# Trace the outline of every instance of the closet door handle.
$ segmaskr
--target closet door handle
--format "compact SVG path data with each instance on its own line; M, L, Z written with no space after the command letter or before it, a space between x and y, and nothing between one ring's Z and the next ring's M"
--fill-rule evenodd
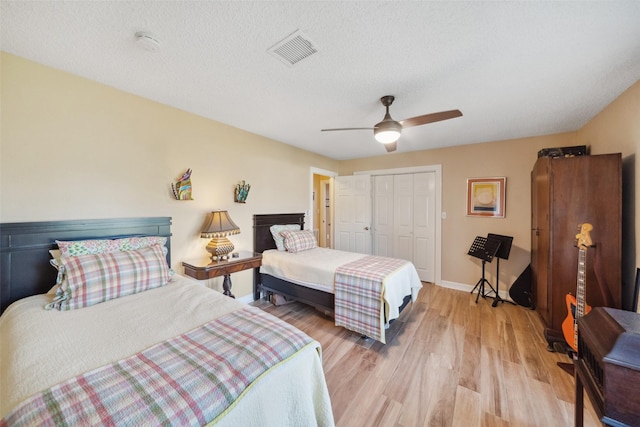
M368 231L369 229L369 227L364 227L364 230Z

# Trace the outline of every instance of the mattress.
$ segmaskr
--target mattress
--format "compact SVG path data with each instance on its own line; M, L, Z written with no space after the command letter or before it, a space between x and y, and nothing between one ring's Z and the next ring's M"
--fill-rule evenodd
M30 396L80 374L126 358L165 340L192 330L205 323L247 306L205 287L198 282L177 275L165 286L80 309L67 311L44 310L42 306L51 301L52 295L37 295L15 302L0 316L0 376L2 383L0 390L0 418ZM237 401L232 404L216 425L333 425L333 418L318 348L307 347L267 372Z
M318 247L313 249L292 253L284 251L270 250L264 250L260 272L300 285L330 293L335 295L335 274L338 267L363 259L369 255ZM422 285L414 265L408 261L405 266L385 278L385 288L383 297L387 307L387 321L393 320L399 316L399 308L402 304L405 296L410 295L415 303Z
M318 247L313 249L294 253L275 250L267 250L263 252L261 273L271 275L300 285L334 294L334 285L335 271L339 266L362 258L366 256L362 254L342 251L326 248Z

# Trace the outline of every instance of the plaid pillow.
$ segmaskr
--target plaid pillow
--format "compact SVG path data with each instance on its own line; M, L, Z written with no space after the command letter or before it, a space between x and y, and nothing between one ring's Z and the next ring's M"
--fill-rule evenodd
M284 246L288 252L292 252L293 253L302 251L312 249L317 247L317 242L315 237L313 231L309 230L302 230L300 231L282 231L281 234L284 240Z
M125 296L166 285L169 280L170 275L166 260L160 245L154 245L140 250L109 252L111 253L81 255L62 259L67 278L59 287L53 302L47 305L46 309L70 310L89 306L113 299Z
M167 237L153 236L145 236L143 237L131 237L119 239L88 240L70 241L61 241L55 240L58 246L62 257L67 257L111 252L136 250L155 245L159 245L164 247L165 255L167 250L165 246L167 241Z
M300 230L300 224L288 224L282 225L278 224L276 225L272 225L270 228L277 250L281 251L285 251L286 249L284 246L284 239L281 234L281 232L286 231Z

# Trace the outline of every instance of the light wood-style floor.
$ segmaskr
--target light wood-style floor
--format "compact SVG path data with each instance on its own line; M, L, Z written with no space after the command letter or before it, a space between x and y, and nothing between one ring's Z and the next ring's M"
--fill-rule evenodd
M266 311L296 326L321 343L323 351L323 364L337 426L545 426L574 426L574 379L555 364L559 361L570 362L567 356L546 351L542 321L535 311L505 303L491 308L492 298L482 299L475 303L476 294L448 289L425 283L417 302L407 307L387 332L387 345L362 339L359 335L335 326L332 319L310 307L296 302L276 307L263 300L253 303ZM589 400L585 395L585 426L600 426Z

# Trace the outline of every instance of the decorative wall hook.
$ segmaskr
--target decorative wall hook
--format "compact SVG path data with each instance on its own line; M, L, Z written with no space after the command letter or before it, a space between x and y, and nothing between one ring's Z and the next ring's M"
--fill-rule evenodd
M244 180L240 182L242 183L237 184L236 188L235 189L235 202L240 203L245 203L250 189L251 185L247 183L246 184Z
M175 184L173 182L171 185L174 197L178 200L193 200L192 195L192 187L190 178L192 171L191 169L187 169L185 173L178 180Z

